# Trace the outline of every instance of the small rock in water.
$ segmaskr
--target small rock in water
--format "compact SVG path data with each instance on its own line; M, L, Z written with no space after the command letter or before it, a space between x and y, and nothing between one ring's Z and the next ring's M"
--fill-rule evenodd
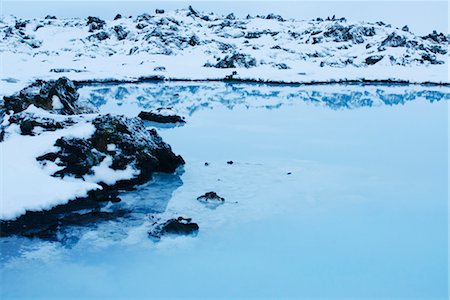
M209 166L209 163L207 162L204 163L205 166Z
M176 115L166 115L149 112L141 111L138 116L140 118L147 121L150 121L158 123L185 123L184 119L180 116Z
M227 164L232 165L234 162L230 160L231 161L227 161Z
M287 175L291 175L293 173L289 172L288 171Z
M114 18L114 20L117 20L122 18L122 15L121 14L117 14Z
M155 229L148 232L149 236L156 239L160 239L164 235L197 235L199 228L198 224L192 222L191 218L178 217L178 218L169 220L162 224L156 226Z
M215 208L220 205L224 203L225 199L222 197L221 197L214 192L208 192L203 195L198 197L197 200L204 204L208 207L211 208Z
M155 12L157 14L164 14L165 10L163 9L156 9Z

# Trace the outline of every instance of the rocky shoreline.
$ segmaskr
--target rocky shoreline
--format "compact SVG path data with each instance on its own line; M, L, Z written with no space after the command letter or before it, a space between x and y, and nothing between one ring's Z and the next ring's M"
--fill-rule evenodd
M13 96L5 97L1 107L2 115L2 124L1 131L4 142L18 135L27 136L38 139L47 133L70 129L79 124L92 126L92 132L83 137L62 136L55 141L51 149L33 159L39 164L41 169L51 170L47 176L71 181L90 182L94 184L85 197L76 197L65 199L66 203L55 205L47 203L21 208L27 210L22 215L19 210L10 207L12 199L3 200L5 210L0 225L0 236L17 235L50 239L55 239L60 229L66 226L86 224L126 216L129 211L121 209L114 211L101 211L107 204L120 202L118 191L131 189L150 180L155 172L173 173L185 163L182 157L173 153L171 147L163 141L155 129L147 129L139 117L129 118L123 116L103 115L96 113L94 108L78 101L79 96L73 81L63 77L55 81L37 81ZM4 196L8 197L11 189L23 187L9 187ZM38 189L52 189L52 186L42 186ZM7 170L3 170L6 176L13 175ZM51 209L39 209L42 205ZM39 197L39 190L36 190L36 197Z

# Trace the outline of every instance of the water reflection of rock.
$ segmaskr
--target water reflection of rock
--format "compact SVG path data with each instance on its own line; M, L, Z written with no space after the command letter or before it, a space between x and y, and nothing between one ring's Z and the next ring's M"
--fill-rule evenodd
M84 87L82 91L83 98L101 108L108 101L115 101L115 106L121 106L125 104L133 104L143 109L156 109L162 107L174 107L179 113L191 115L198 110L218 106L224 106L228 109L232 109L237 106L272 109L276 109L299 101L303 101L335 109L350 109L386 105L400 105L414 100L423 99L430 102L450 100L450 92L448 88L442 87L417 87L388 85L384 86L370 85L345 85L319 86L313 87L281 85L210 82L208 83L150 83Z

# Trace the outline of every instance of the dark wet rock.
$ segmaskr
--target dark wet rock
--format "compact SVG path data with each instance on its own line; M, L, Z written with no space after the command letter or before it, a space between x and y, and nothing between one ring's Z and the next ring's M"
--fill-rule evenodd
M77 101L79 97L79 95L75 87L74 83L64 76L58 79L46 82L39 79L29 86L23 89L18 93L12 96L5 96L4 99L5 110L12 110L16 113L24 110L32 104L40 108L47 110L54 110L60 113L69 115L89 112L89 109L83 106L79 106ZM59 100L63 108L53 108L54 100Z
M241 67L248 68L255 67L257 63L255 58L251 57L250 55L238 53L236 53L232 55L228 55L221 59L214 65L211 65L217 68L232 68ZM205 65L208 66L210 65Z
M62 231L69 227L91 225L124 217L128 215L129 211L124 209L120 209L112 211L100 211L101 207L106 205L88 198L74 200L65 205L59 205L47 211L28 211L23 215L14 220L6 221L0 220L0 236L4 237L7 236L18 235L30 238L36 238L53 241L58 241Z
M192 222L191 218L178 217L178 218L169 220L162 224L157 225L152 231L148 232L149 236L153 238L158 239L165 235L196 235L199 230L198 224Z
M188 44L191 46L196 46L200 44L200 40L194 33L194 36L193 34L189 40Z
M125 30L123 26L119 25L117 25L113 27L113 29L115 33L118 40L124 40L128 35L128 31Z
M166 71L166 68L162 66L157 66L159 67L156 67L152 70L157 71Z
M185 123L185 121L181 116L175 115L166 115L150 112L141 111L138 116L140 118L143 120L159 123Z
M225 199L226 198L221 197L216 193L212 191L213 192L208 192L201 196L197 197L197 200L205 205L210 208L215 208L224 203Z
M273 14L275 13L271 13L267 15L266 18L267 19L278 20L276 21L284 22L285 20L279 15Z
M409 32L409 27L406 25L402 27L402 31Z
M86 25L89 26L89 32L94 32L92 31L103 29L106 24L107 23L103 20L97 17L95 17L89 16L87 21Z
M155 12L155 14L164 14L165 12L165 10L163 9L156 9Z
M192 219L188 218L178 217L177 219L173 219L169 220L163 225L162 229L162 233L164 234L168 234L187 235L194 234L198 232L199 228L198 224L192 222Z
M204 166L209 166L209 164L210 163L206 162L205 161Z
M111 36L105 31L102 31L95 34L93 34L87 37L88 40L93 41L97 41L95 40L102 41L107 39Z
M48 15L44 18L47 20L53 20L57 19L57 17L52 15Z
M365 63L368 65L373 65L382 60L384 56L382 55L372 55L374 56L370 56L365 59Z
M231 165L235 163L234 162L230 160L231 161L227 161L227 164Z
M114 20L117 20L122 19L122 15L121 14L117 14L114 18Z

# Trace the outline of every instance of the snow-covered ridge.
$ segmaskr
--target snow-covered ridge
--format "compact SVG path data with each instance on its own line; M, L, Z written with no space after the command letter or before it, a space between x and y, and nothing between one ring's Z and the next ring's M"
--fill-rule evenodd
M119 15L112 20L104 20L94 17L70 19L58 19L50 15L43 19L18 19L12 16L3 16L0 21L0 49L3 60L2 86L13 86L19 82L37 78L46 79L69 75L73 80L118 79L130 79L146 76L160 75L167 79L221 79L225 78L298 82L369 79L384 80L390 79L423 82L448 83L448 55L450 37L434 32L424 36L419 36L409 31L408 27L396 28L384 23L352 22L343 18L333 18L309 20L286 20L275 14L240 19L231 14L227 16L201 13L191 8L166 12L158 10L155 14L143 14L136 17L123 17ZM18 89L8 88L5 93Z

